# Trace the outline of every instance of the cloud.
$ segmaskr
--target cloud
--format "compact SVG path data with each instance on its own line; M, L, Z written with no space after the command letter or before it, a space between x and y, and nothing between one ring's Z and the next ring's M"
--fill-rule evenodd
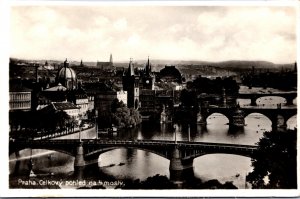
M111 52L116 61L127 60L131 57L138 59L145 59L149 54L155 59L199 60L216 61L239 59L246 60L264 60L276 62L293 62L296 58L296 9L291 7L260 7L256 6L242 7L222 7L218 6L212 7L170 7L146 7L95 7L61 7L57 6L43 7L17 6L12 8L11 19L11 56L23 58L64 59L67 55L70 59L77 60L82 59L92 61L106 59Z
M114 28L118 31L122 31L126 30L127 26L127 20L124 18L120 19L119 19L115 22L114 23Z

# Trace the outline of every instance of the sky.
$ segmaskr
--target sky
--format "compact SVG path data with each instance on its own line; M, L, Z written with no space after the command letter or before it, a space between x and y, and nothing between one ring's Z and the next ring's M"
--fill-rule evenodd
M154 6L49 6L26 6L12 6L10 16L10 56L15 58L38 59L74 60L93 61L108 61L111 53L115 61L129 61L130 57L136 60L145 60L149 55L151 59L179 60L223 61L230 60L263 60L278 63L291 63L296 61L296 7L280 6Z

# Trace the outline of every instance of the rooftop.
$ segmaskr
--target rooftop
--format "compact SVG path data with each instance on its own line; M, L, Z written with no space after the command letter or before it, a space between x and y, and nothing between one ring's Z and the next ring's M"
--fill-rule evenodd
M59 110L64 110L75 109L79 109L79 107L78 107L72 103L68 102L54 102L52 103L54 108L54 109Z

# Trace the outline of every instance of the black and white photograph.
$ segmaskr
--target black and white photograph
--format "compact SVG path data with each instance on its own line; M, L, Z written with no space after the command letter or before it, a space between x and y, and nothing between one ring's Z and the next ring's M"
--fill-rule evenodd
M273 191L295 191L293 196L299 195L297 180L297 22L299 4L293 2L282 4L262 3L252 4L154 3L108 3L48 3L36 3L12 4L9 8L9 54L7 65L1 66L8 68L8 132L1 132L9 135L1 142L7 142L8 154L3 154L9 162L7 175L9 192L25 191L53 196L57 190L66 190L73 196L79 190L99 196L107 191L129 196L137 191L168 191L172 194L179 191L190 192L196 197L206 190L211 195L221 190L233 193L241 191L248 193L265 190L262 195L267 195Z

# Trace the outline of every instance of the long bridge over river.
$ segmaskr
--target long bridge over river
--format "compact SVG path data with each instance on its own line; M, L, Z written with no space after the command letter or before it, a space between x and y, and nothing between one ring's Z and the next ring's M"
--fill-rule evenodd
M275 130L286 130L287 125L287 121L292 117L296 115L297 115L297 107L296 105L292 105L288 106L285 105L281 106L281 105L277 107L259 106L251 106L237 107L215 106L208 106L204 108L202 108L200 114L198 115L202 118L197 119L203 123L206 123L207 118L214 113L220 113L227 117L229 121L229 125L233 125L237 125L240 123L245 124L245 117L246 117L250 114L254 113L258 113L263 115L267 117L272 123L272 129ZM237 119L236 121L237 117L239 119L237 124Z
M257 105L256 100L262 97L281 97L285 99L286 101L286 105L293 105L293 101L297 96L297 91L282 91L278 90L272 91L265 89L258 90L258 91L253 89L253 90L250 89L246 91L242 90L239 91L238 96L237 98L242 99L250 99L251 101L251 106L255 106Z
M170 166L169 166L171 177L174 175L181 175L184 171L193 169L193 159L208 154L213 154L218 153L239 155L249 157L257 150L257 146L249 145L230 144L218 143L195 142L179 141L153 140L111 140L89 139L77 140L79 139L65 139L63 140L18 140L10 141L9 146L9 155L15 153L18 160L19 155L19 151L29 148L32 149L44 149L58 151L75 157L74 166L75 171L83 168L88 165L97 164L98 166L98 160L100 155L105 152L119 148L134 148L151 152L170 160Z

